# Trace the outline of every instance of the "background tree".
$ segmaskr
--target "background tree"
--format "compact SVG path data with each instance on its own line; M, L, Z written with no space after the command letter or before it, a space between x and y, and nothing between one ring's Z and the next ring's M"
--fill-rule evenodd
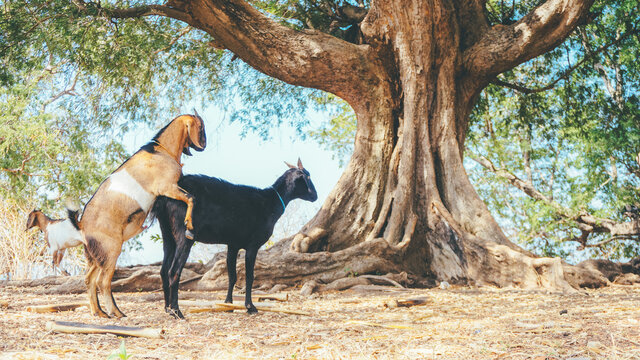
M561 44L579 24L589 23L592 1L569 1L549 0L541 4L525 1L497 19L487 11L498 2L464 1L454 3L424 0L355 2L343 1L253 2L235 1L170 1L164 4L118 2L107 4L77 1L72 3L47 2L23 4L36 16L17 35L27 34L44 23L68 31L70 42L62 45L64 55L73 57L100 78L116 78L137 90L173 71L171 60L153 61L158 47L182 62L192 54L177 46L183 23L204 31L193 35L196 50L211 46L229 51L255 69L290 84L326 91L342 98L353 108L358 121L353 154L344 174L318 214L294 239L278 244L267 267L273 276L338 278L346 267L360 273L410 271L416 278L569 289L567 279L575 285L582 281L576 269L563 265L559 259L538 258L508 240L472 186L461 162L472 110L481 91L500 74ZM300 265L282 269L278 256L290 257L288 262ZM181 69L219 68L220 61ZM185 93L178 81L169 81L181 95ZM86 19L86 24L77 31L76 19ZM15 50L11 55L14 60L26 55ZM201 56L220 53L209 48ZM10 4L9 8L21 14L25 11ZM278 255L290 244L293 251ZM132 66L136 62L143 63L142 70ZM140 41L140 37L150 35L149 41ZM144 44L134 49L126 44ZM144 72L150 68L159 72Z

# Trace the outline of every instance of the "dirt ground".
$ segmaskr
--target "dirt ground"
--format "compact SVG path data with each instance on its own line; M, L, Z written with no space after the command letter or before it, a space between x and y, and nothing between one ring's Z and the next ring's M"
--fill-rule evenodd
M189 308L181 306L188 320L175 320L164 313L161 293L121 293L114 295L120 307L128 316L121 320L93 318L85 306L74 311L42 314L27 311L26 306L85 301L85 295L40 295L40 288L17 288L0 285L0 300L9 301L9 308L0 309L0 359L105 359L119 348L122 339L112 335L64 334L48 332L45 328L47 321L74 321L87 323L160 328L165 330L164 339L124 338L127 352L134 359L574 359L640 359L640 287L619 286L587 291L582 295L566 295L516 290L485 288L458 288L403 291L385 287L380 290L363 289L302 297L297 289L289 290L289 301L274 303L275 307L308 312L310 316L265 312L250 317L245 311L206 313L189 313ZM421 306L388 308L384 304L411 298L427 298L427 303ZM213 300L222 297L222 293L181 291L181 298Z

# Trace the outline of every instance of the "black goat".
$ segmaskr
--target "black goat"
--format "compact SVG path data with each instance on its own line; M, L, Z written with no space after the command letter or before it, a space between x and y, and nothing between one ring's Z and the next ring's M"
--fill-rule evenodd
M285 211L286 204L297 198L312 201L317 200L317 194L309 173L298 159L298 167L288 164L290 168L270 187L263 189L229 183L219 179L202 175L186 175L177 184L196 199L193 211L194 238L190 240L185 237L184 219L186 210L185 203L161 196L157 198L153 211L160 224L163 240L164 257L161 272L165 302L165 310L175 317L184 318L178 306L178 288L181 272L186 262L194 241L211 244L227 244L227 267L229 279L228 293L225 302L232 303L232 292L237 279L236 270L236 260L239 249L245 249L246 290L245 305L249 313L258 313L252 302L251 291L254 278L254 266L258 250L272 235L275 224Z

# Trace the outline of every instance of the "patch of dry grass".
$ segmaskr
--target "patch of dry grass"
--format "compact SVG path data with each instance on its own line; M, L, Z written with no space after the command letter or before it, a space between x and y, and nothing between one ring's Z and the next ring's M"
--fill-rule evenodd
M161 293L138 293L116 294L117 302L129 317L119 320L93 318L85 306L73 312L44 314L29 313L25 310L28 305L84 301L86 296L75 295L61 296L38 295L38 289L3 288L1 298L9 301L11 308L0 310L0 359L72 359L105 358L118 349L121 340L111 335L48 334L44 329L47 321L58 320L130 326L162 327L166 332L165 339L126 338L126 351L137 359L543 359L640 359L640 287L616 287L587 291L587 295L565 295L486 288L479 289L461 288L357 293L353 291L317 295L303 299L296 290L289 292L290 300L276 306L310 312L312 317L263 312L251 317L244 312L191 313L183 306L187 321L174 320L164 313ZM426 305L405 308L384 308L392 300L427 296ZM182 291L183 298L213 299L224 294Z

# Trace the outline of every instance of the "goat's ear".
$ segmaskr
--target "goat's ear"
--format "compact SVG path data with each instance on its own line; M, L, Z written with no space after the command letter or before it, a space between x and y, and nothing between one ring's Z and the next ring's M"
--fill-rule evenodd
M197 114L194 116L190 116L186 122L187 134L189 141L189 145L197 151L202 151L206 146L206 137L203 120Z
M36 217L35 214L36 210L35 210L31 212L28 217L28 221L27 222L25 232L34 226L35 226Z
M290 168L296 169L296 166L293 165L285 161L283 162Z
M297 167L302 170L303 168L304 170L304 168L300 159L301 158L298 158Z

